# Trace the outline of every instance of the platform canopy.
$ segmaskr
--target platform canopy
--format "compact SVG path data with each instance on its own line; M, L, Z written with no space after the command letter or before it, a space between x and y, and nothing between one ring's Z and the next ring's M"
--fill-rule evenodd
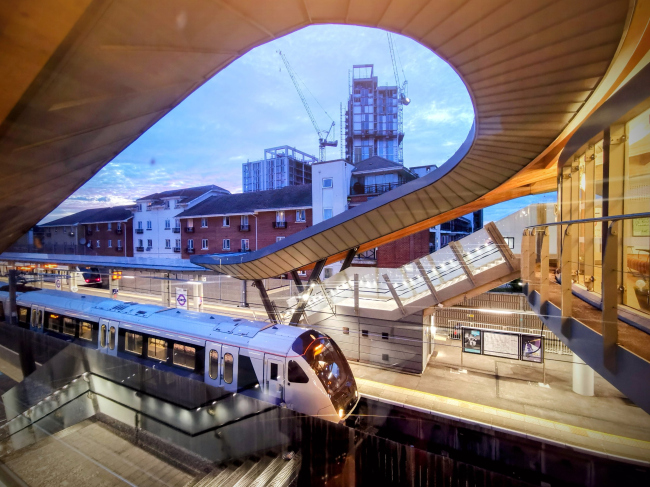
M83 0L26 2L7 0L0 8L0 159L2 168L0 205L3 221L0 251L12 243L209 78L254 47L311 24L336 23L378 27L413 38L449 62L467 84L475 109L475 131L453 161L419 181L399 187L397 199L388 192L381 205L359 206L352 218L333 218L315 232L299 233L262 251L219 262L195 258L196 263L242 278L264 278L309 265L320 259L338 260L357 245L362 251L502 200L555 189L555 160L568 134L625 79L638 61L649 13L629 0L574 0L570 2L482 0L455 1L441 0L193 0L181 3L175 0Z

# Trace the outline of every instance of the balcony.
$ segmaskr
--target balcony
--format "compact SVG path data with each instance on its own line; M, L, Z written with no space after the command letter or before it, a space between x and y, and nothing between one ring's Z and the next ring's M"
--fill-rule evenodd
M117 252L121 252L125 249L123 247L119 246L115 248Z
M181 251L181 248L179 247L174 247L173 250L173 252L178 253L182 252Z
M194 227L186 227L185 229L186 233L194 233Z
M190 254L194 254L195 253L195 249L193 248L188 248L190 247L186 248L186 253Z
M237 250L241 253L246 252L251 252L251 249L249 248L241 248Z
M86 235L88 236L92 236L93 234L93 233L92 229L88 228L86 228Z
M352 185L350 195L373 195L382 194L398 187L405 183L402 182L392 183L375 184L369 185L363 185L358 182Z
M138 252L144 252L144 247L137 247L134 249Z
M135 229L135 233L138 234L142 234L144 233L144 229L140 228L136 228L138 229Z
M273 222L273 228L279 229L283 228L287 228L287 222L285 221L277 221Z
M250 231L250 225L239 225L239 231L246 232Z
M118 235L122 235L123 232L121 228L116 228L115 230L115 234Z
M179 227L174 227L173 229L172 227L172 232L175 233L179 233L181 232L181 228Z

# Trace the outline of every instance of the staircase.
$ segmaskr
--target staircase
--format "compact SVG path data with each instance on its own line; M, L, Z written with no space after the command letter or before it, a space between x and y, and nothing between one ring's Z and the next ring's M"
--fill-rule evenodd
M243 462L234 462L214 470L201 479L188 483L186 487L285 487L291 485L297 476L301 465L301 454L291 454L281 455L269 453L261 457L250 457Z

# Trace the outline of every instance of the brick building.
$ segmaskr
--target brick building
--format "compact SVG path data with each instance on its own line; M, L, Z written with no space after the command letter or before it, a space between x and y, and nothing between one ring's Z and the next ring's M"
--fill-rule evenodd
M64 254L98 256L116 256L133 257L133 243L132 212L125 206L89 209L39 225L43 232L42 252L56 254Z
M175 216L181 224L181 256L187 259L194 254L226 254L258 250L312 225L312 194L311 185L307 184L266 191L212 196Z

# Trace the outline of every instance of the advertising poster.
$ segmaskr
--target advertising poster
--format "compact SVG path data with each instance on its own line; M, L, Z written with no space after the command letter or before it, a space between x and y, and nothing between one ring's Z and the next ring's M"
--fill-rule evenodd
M463 329L463 351L469 353L481 354L481 331L474 329Z
M538 335L521 335L521 360L538 363L542 363L543 359L543 338Z
M483 354L488 355L518 360L519 358L519 334L511 333L503 333L487 331L483 331Z

